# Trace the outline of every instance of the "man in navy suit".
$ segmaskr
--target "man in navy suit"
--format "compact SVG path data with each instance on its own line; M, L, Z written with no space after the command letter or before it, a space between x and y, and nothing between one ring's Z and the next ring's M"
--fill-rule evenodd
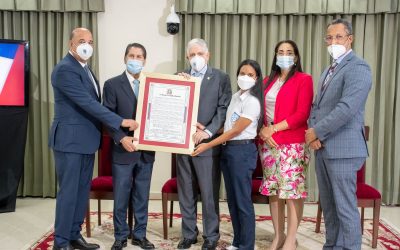
M112 156L114 204L113 216L115 241L111 249L114 250L120 250L127 245L127 238L132 233L132 244L140 247L143 249L154 249L154 245L146 239L146 230L148 218L148 207L149 193L155 152L143 151L136 151L132 143L132 139L133 133L127 130L121 130L115 131L109 130L114 142ZM143 45L136 43L128 44L125 52L124 61L126 65L126 69L122 74L110 79L105 82L103 97L103 104L112 111L125 118L135 118L138 97L140 73L145 63L147 54ZM127 214L130 197L134 213L135 223L134 229L130 233L126 220Z
M306 132L306 141L315 152L316 162L316 172L320 196L320 201L325 220L326 234L326 240L323 249L361 249L361 229L360 216L357 207L356 186L357 172L365 161L368 154L364 131L364 121L365 105L372 83L371 71L369 65L352 51L351 47L353 40L352 24L345 19L338 19L333 21L328 25L325 40L329 53L333 59L333 63L322 74L318 86L318 92L311 111L309 128Z
M87 61L93 53L93 40L91 32L84 28L76 28L71 33L69 45L69 52L55 67L52 73L51 78L54 93L55 109L55 114L49 137L49 145L53 150L59 189L57 196L55 222L54 244L53 249L69 250L74 249L98 249L100 245L87 243L80 234L81 226L86 212L93 169L95 153L99 147L101 134L101 123L105 124L112 130L117 131L121 126L132 130L136 129L138 124L132 119L124 119L110 111L101 105L100 87L93 73L87 66Z

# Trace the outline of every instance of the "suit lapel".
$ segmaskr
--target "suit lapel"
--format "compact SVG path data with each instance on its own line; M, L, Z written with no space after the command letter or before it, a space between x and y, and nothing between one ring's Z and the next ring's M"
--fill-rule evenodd
M101 95L100 88L98 82L90 68L89 69L94 79L98 90L99 96L97 94L94 86L92 81L89 76L78 60L73 57L69 52L66 57L68 58L68 60L72 62L78 69L79 67L79 72L82 78L82 79L86 79L86 81L83 81L83 84L89 85L88 87L90 91L89 91L96 100L101 101Z
M207 69L205 74L201 82L200 91L200 97L204 92L205 94L206 90L210 83L211 82L213 81L213 72L212 68L208 65L207 64ZM192 70L188 69L184 71L184 72L190 75L191 75L191 71Z
M317 99L318 103L319 103L322 97L322 93L323 94L321 91L324 80L326 77L328 73L329 69L329 67L327 67L321 75L321 77L318 84L317 95Z
M121 83L121 85L123 90L130 100L132 100L136 99L136 96L135 96L130 82L129 81L128 77L127 77L125 72L123 72L120 77Z
M125 72L123 72L120 77L121 91L123 91L126 95L128 100L127 101L126 105L128 105L132 111L130 113L134 114L132 118L135 119L136 115L137 100L132 88L132 87L127 76Z
M101 94L100 87L98 81L90 67L88 67L90 72L91 73L96 85L97 90L97 94L95 89L94 92L96 93L94 93L98 98L99 102L101 102ZM92 83L92 81L88 75L86 73L88 80L89 78L90 83ZM93 83L92 86L94 89ZM97 95L98 92L98 97Z
M207 70L202 80L200 88L200 93L205 93L211 81L212 82L213 80L213 72L212 68L208 65L207 66Z
M326 84L327 84L324 90L324 91L321 92L321 88L324 81L328 73L329 67L325 70L323 75L324 77L320 79L318 86L318 90L319 96L318 103L320 102L324 95L328 90L330 87L330 85L335 84L334 78L335 80L335 78L339 73L349 62L353 57L354 56L353 52L350 52L349 54L345 56L342 61L338 64L334 71L332 75Z

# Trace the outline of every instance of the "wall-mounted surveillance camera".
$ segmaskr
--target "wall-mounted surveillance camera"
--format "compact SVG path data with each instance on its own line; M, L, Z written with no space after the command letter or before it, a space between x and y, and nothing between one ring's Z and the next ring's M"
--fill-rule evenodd
M175 9L173 4L170 9L171 11L166 20L167 26L167 31L169 34L174 35L178 33L179 31L179 27L180 21L179 16L175 13Z

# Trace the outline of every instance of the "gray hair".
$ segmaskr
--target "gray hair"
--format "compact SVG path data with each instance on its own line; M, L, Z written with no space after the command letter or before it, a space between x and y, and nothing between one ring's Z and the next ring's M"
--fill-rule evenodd
M343 24L345 26L346 32L349 34L347 35L352 35L353 33L352 29L352 25L348 20L339 18L334 20L330 23L329 23L327 27L332 26L330 25Z
M200 38L195 38L191 40L190 40L187 45L186 53L189 54L190 49L194 46L196 45L200 46L203 50L204 52L208 52L208 46L206 41Z

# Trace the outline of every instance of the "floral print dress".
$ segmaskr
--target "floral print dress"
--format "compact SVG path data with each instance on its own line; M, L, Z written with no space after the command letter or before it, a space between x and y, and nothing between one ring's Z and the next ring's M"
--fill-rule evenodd
M272 196L277 195L281 199L295 199L306 198L308 194L306 186L306 175L310 159L310 150L304 143L282 144L276 148L272 148L264 142L259 146L259 150L261 161L263 168L263 181L260 187L260 193L267 196Z

